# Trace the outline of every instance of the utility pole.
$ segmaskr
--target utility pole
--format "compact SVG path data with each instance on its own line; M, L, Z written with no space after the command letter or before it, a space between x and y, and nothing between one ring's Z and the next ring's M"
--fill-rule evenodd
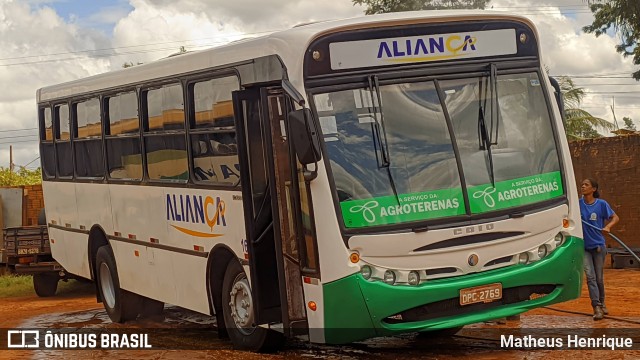
M611 107L614 120L614 126L616 131L619 130L619 125L618 127L617 119L615 113L615 96L612 96L612 105Z
M9 165L10 171L11 176L13 173L14 168L13 159L12 145L10 145L10 167Z

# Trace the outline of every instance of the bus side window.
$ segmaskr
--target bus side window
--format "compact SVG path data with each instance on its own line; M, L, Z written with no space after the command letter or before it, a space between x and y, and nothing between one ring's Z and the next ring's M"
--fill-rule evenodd
M121 93L105 99L104 105L107 118L105 139L106 138L108 173L110 178L115 179L142 180L142 158L140 148L138 109L138 103L135 91Z
M54 109L54 118L56 122L55 140L55 144L57 164L57 172L59 177L65 178L69 178L73 177L73 161L71 148L70 131L70 115L69 106L66 104L56 105Z
M157 88L142 91L144 111L144 140L147 168L149 179L174 182L186 182L188 178L187 150L185 141L185 128L184 99L182 85L178 83L174 83Z
M40 149L42 168L44 177L50 179L56 177L56 167L54 146L53 139L53 121L51 107L45 107L40 109L39 113L41 149Z
M192 151L192 164L194 171L194 182L222 186L235 186L239 184L239 165L232 99L232 92L239 89L238 79L233 76L225 77L196 82L189 85L189 98L192 103L192 112L189 119L190 129L190 140Z
M100 103L98 98L92 98L73 105L75 117L75 131L73 131L75 159L75 166L76 174L79 178L83 177L92 178L100 178L104 176L102 137L102 128L100 112Z

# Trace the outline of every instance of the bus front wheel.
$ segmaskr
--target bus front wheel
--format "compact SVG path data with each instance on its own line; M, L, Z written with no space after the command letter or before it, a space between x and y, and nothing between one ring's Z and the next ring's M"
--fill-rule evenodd
M120 288L119 280L115 260L112 249L108 246L103 246L98 249L96 257L96 263L98 287L103 304L109 317L113 322L120 323L127 321L136 319L141 310L143 298L140 296Z
M278 332L261 327L256 324L254 312L254 303L249 281L242 267L238 261L232 259L229 263L226 270L223 282L222 295L222 304L223 316L227 332L235 348L239 350L243 350L259 352L272 352L276 351L282 347L284 339L283 334Z

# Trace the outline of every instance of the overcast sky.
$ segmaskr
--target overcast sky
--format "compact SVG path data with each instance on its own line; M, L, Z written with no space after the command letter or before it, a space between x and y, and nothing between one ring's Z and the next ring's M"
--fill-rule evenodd
M39 167L37 140L35 91L39 88L121 68L124 62L149 62L177 52L182 45L188 50L196 50L221 44L248 35L257 35L314 20L333 19L363 15L364 8L353 6L351 0L325 0L319 2L308 0L0 0L0 83L3 89L0 93L0 166L9 166L9 144L14 146L14 164ZM597 38L580 30L594 19L583 0L493 0L490 4L494 10L510 11L530 17L537 25L541 35L543 59L553 75L573 75L575 82L592 94L585 98L583 107L594 115L613 121L610 106L615 95L616 116L620 125L624 116L630 116L640 126L640 93L635 93L639 85L629 77L634 68L631 59L626 59L615 52L616 35ZM593 78L594 74L611 78Z

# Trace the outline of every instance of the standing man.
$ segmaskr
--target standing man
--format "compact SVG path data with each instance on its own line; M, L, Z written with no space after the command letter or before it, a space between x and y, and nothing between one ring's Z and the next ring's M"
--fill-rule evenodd
M598 184L594 179L588 178L581 183L581 191L583 196L580 200L580 204L581 218L583 223L584 243L585 248L584 259L584 268L587 280L589 294L594 312L593 320L600 320L609 313L605 305L605 294L603 276L603 271L606 254L605 239L603 233L609 233L614 225L619 222L619 217L615 214L609 205L605 200L599 199Z

